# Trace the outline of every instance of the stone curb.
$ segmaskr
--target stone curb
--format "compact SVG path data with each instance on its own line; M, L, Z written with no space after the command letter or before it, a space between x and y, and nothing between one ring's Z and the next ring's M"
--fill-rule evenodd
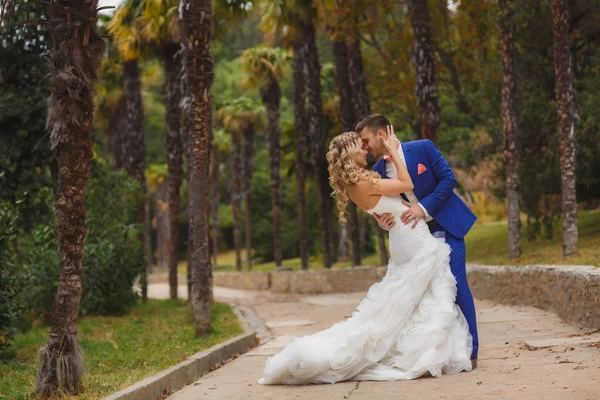
M125 389L104 398L103 400L146 400L159 399L165 394L176 390L196 380L233 356L246 351L256 346L258 341L257 332L253 329L258 324L251 318L254 314L245 310L241 311L234 307L234 311L244 326L244 333L225 342L217 345L188 357L185 361L147 378Z

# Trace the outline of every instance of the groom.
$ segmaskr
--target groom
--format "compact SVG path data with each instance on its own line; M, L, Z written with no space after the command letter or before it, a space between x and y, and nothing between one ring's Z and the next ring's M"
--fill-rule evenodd
M475 308L472 294L468 285L466 271L466 253L464 237L475 222L476 217L467 206L453 191L456 185L454 173L436 146L429 139L400 143L399 153L405 164L414 185L414 191L402 194L403 202L409 208L399 217L404 224L412 223L413 229L420 219L424 219L434 237L445 238L446 243L451 247L450 262L451 270L457 282L457 291L456 302L465 316L473 341L473 351L471 357L473 368L477 367L478 347L478 339ZM379 173L382 178L397 178L396 168L383 143L387 136L387 130L391 123L386 117L380 114L372 114L361 121L355 128L372 157L383 157L374 165L373 170ZM396 223L394 218L390 213L374 215L381 227L388 230Z

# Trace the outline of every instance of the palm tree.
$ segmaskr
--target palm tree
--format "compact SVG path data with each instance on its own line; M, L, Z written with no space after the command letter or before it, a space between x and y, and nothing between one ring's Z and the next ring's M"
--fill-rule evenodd
M191 301L196 328L196 335L200 336L211 331L211 270L208 240L209 236L209 228L207 211L209 206L208 196L210 143L209 139L211 127L211 88L213 80L213 60L211 50L212 26L212 6L210 0L181 0L179 10L179 17L183 30L183 41L186 76L185 95L189 103L190 118L191 168L188 188L189 204L190 231L193 236L191 243L191 268L192 276Z
M47 80L52 89L48 107L47 127L53 152L58 165L58 182L56 193L55 211L58 228L58 241L60 256L60 274L57 291L51 312L43 315L50 326L48 343L39 350L40 360L37 381L37 391L46 396L53 396L60 392L76 395L79 391L84 368L83 352L77 340L76 326L82 292L82 262L85 234L86 211L84 207L89 171L88 159L93 156L91 130L94 108L94 83L97 79L97 72L106 45L99 33L97 23L98 15L95 1L57 1L44 4L48 29L54 39L50 54L50 72ZM3 2L3 10L7 3Z
M124 170L140 183L144 201L138 217L143 226L143 239L147 260L146 268L142 276L142 300L147 302L147 292L146 277L149 271L152 260L150 217L150 205L145 174L145 150L143 120L143 110L141 93L139 61L141 54L142 39L136 22L141 14L143 5L140 0L129 0L116 11L108 26L109 30L117 42L119 51L123 60L123 71L125 87L125 101L127 116L127 128L123 136Z
M435 141L440 120L441 111L439 106L432 37L428 7L426 0L407 0L410 21L414 37L414 42L411 61L415 68L416 72L416 80L415 95L420 112L420 116L423 138L429 139Z
M344 14L339 12L339 3L333 4L321 4L321 7L326 7L322 11L328 14L330 19L327 32L332 42L332 46L336 71L336 84L340 101L340 118L344 131L353 131L357 122L371 113L370 103L364 73L360 43L355 34L357 22L355 18L339 17ZM348 209L350 217L352 249L352 265L361 265L361 243L358 211L356 205L351 203ZM381 265L387 264L388 258L384 232L379 226L375 226L378 245L379 260ZM373 224L372 218L368 218L362 223Z
M224 128L231 133L231 145L232 159L231 168L232 206L234 230L234 245L236 249L236 266L238 270L242 270L241 247L241 231L240 227L241 215L241 201L245 199L245 224L246 230L245 237L246 241L247 263L248 270L251 270L251 187L253 167L254 144L256 132L264 127L264 107L257 104L250 98L243 96L229 102L219 109L217 114Z
M499 25L500 43L502 63L502 113L504 137L504 156L506 171L506 186L508 202L508 257L513 258L521 256L521 233L519 181L518 175L519 167L519 135L516 106L517 96L517 77L516 60L517 52L515 47L514 28L513 21L515 4L513 0L499 0L500 16Z
M168 259L170 298L177 299L177 276L179 227L180 189L183 178L182 164L183 160L183 145L181 135L181 118L179 105L181 98L180 73L181 75L182 52L180 48L180 35L177 14L177 8L178 2L174 0L145 0L145 6L142 16L137 21L144 42L149 44L163 61L165 75L165 124L166 128L165 145L167 155L168 177L168 212L169 216Z
M297 166L300 166L305 154L306 132L310 138L311 159L316 178L319 208L321 239L324 266L329 269L333 262L332 206L325 153L325 136L323 121L320 75L321 70L316 42L315 23L317 16L310 0L268 0L261 23L262 30L273 38L286 31L285 42L291 42L294 50L294 101L297 137ZM298 182L298 192L303 194L304 188L305 170L296 171ZM300 196L298 201L300 218L304 218L306 206L304 196ZM301 219L301 252L304 245L303 221ZM303 259L303 269L307 259L307 254Z
M576 176L575 171L576 164L575 153L575 126L576 108L574 88L573 84L574 76L572 58L569 45L569 20L568 5L566 0L552 0L553 30L553 42L557 113L557 126L560 137L560 158L562 193L563 239L563 255L568 256L577 252L578 233L577 220Z
M280 221L280 158L281 154L280 133L280 124L279 126L281 92L279 81L284 77L289 58L288 53L279 48L270 48L265 45L245 50L241 57L242 68L248 75L248 84L252 87L260 89L261 98L268 114L267 141L269 150L272 206L274 253L275 266L279 268L282 264Z
M357 121L353 107L353 96L349 75L349 64L348 47L344 38L338 36L333 28L329 30L332 41L332 45L334 60L336 71L336 83L339 99L340 118L343 131L347 132L353 131ZM352 265L355 266L361 265L361 253L358 212L355 204L351 202L348 208L348 212L350 216L349 221L351 229L352 255ZM347 224L343 223L341 227L342 233ZM340 238L340 242L344 239ZM340 236L343 236L341 232Z
M230 152L230 137L223 129L214 131L211 154L210 180L211 180L210 188L211 210L212 210L213 222L212 230L213 266L217 267L217 260L220 226L219 210L220 198L219 181L220 173L220 163L221 155Z
M294 124L296 143L296 166L295 171L297 187L297 205L298 209L299 241L299 247L301 262L301 268L304 270L308 269L309 256L308 251L308 234L306 218L306 201L305 188L307 159L307 147L308 149L306 134L308 130L305 110L306 106L306 97L305 82L304 78L303 46L294 45L294 56L292 62L294 95L293 93L294 111Z

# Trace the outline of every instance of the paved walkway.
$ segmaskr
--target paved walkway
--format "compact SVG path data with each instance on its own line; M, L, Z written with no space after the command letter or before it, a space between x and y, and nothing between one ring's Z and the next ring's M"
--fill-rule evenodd
M473 372L407 381L389 382L345 382L332 385L287 386L263 386L257 384L267 357L277 352L296 335L305 335L328 327L334 323L350 316L365 293L306 296L215 288L214 295L217 300L250 307L267 326L274 338L170 396L174 400L209 399L307 399L316 400L335 399L368 400L391 399L424 400L429 399L551 399L600 400L600 335L565 323L551 313L528 307L508 307L485 301L476 301L481 346L479 365ZM149 288L149 297L164 298L168 296L167 284L152 284ZM183 285L179 293L185 296L186 289Z

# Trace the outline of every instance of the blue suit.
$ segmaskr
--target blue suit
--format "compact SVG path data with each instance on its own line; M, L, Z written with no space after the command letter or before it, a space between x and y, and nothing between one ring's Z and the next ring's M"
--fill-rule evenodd
M468 284L466 272L466 252L464 237L473 225L477 217L473 213L468 207L453 191L456 185L456 180L453 172L449 165L433 142L429 140L419 140L401 144L404 154L408 171L414 185L414 193L421 204L435 220L430 226L431 233L441 233L451 248L450 262L451 270L457 281L457 293L456 302L465 316L473 339L473 357L477 358L479 348L475 310L473 298ZM379 173L381 177L387 179L385 160L381 159L374 165L373 170Z

